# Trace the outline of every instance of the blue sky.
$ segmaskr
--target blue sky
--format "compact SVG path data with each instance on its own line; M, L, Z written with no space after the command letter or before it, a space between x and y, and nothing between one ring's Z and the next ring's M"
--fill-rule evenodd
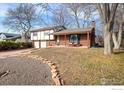
M5 3L4 5L4 3L0 3L0 32L11 32L11 31L5 28L2 24L2 22L6 16L6 11L7 13L8 8L15 8L16 6L16 4L12 3L14 4L9 4Z
M20 3L0 3L0 32L11 32L13 31L9 29L4 27L4 25L2 23L5 17L6 17L6 13L9 8L14 8ZM44 19L47 20L49 20L46 18L48 17L44 15ZM34 27L38 28L39 26L40 25L35 25ZM38 12L40 8L38 9L37 7L37 12ZM54 7L57 7L55 5L54 3ZM13 32L16 33L18 32ZM49 15L49 17L50 17L50 16Z
M6 16L6 11L7 13L8 8L15 8L16 7L18 3L0 3L0 32L12 32L12 30L8 29L3 26L2 22ZM97 15L95 19L97 24L96 23L97 28L100 28L100 23L99 18ZM57 5L59 4L52 4L52 7L57 8ZM46 15L44 15L44 19L48 21L48 19ZM38 28L42 25L35 25L36 28ZM40 8L38 9L37 7L37 12L38 12ZM52 21L49 21L49 25L51 22ZM50 18L50 13L49 16ZM49 26L48 24L47 26ZM17 33L16 31L15 33Z

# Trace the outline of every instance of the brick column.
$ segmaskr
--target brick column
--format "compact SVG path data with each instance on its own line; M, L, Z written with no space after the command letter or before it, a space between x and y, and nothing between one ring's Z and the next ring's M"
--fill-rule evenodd
M89 32L87 32L87 43L88 49L90 46L90 39Z
M65 47L66 45L66 33L65 35Z
M50 45L50 33L49 35L49 47Z

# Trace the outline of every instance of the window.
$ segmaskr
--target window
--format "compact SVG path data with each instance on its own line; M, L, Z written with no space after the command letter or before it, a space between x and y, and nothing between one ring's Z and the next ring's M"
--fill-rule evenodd
M80 39L79 35L70 35L70 39L69 37L70 43L74 44L78 44Z
M44 36L49 36L50 33L48 32L44 32Z
M37 32L33 32L33 36L37 36Z

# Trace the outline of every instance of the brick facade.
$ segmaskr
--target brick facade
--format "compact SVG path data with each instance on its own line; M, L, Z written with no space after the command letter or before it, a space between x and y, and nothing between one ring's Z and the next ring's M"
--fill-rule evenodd
M80 36L80 42L79 43L80 43L80 46L87 46L87 47L91 47L92 45L94 45L95 42L95 38L94 37L95 37L94 35L96 34L93 34L94 32L92 33L81 34L79 35ZM59 35L59 44L57 44L57 36L55 36L55 40L52 41L47 41L47 46L49 46L49 42L50 42L50 46L57 46L58 45L58 46L69 46L69 43L71 43L69 42L69 35L66 35L66 37L65 37L65 35ZM89 37L88 37L88 34L89 34ZM66 38L66 39L65 39Z

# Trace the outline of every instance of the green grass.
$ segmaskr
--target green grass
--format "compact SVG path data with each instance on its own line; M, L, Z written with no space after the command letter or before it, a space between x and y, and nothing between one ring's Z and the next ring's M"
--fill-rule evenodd
M103 55L103 49L92 49L72 48L48 48L46 49L41 49L35 50L31 53L34 54L36 54L48 59L56 63L59 68L60 72L61 73L66 85L101 85L104 81L106 85L123 85L124 83L124 52L122 51L118 53L117 51L116 54L112 54L111 56L107 56Z

